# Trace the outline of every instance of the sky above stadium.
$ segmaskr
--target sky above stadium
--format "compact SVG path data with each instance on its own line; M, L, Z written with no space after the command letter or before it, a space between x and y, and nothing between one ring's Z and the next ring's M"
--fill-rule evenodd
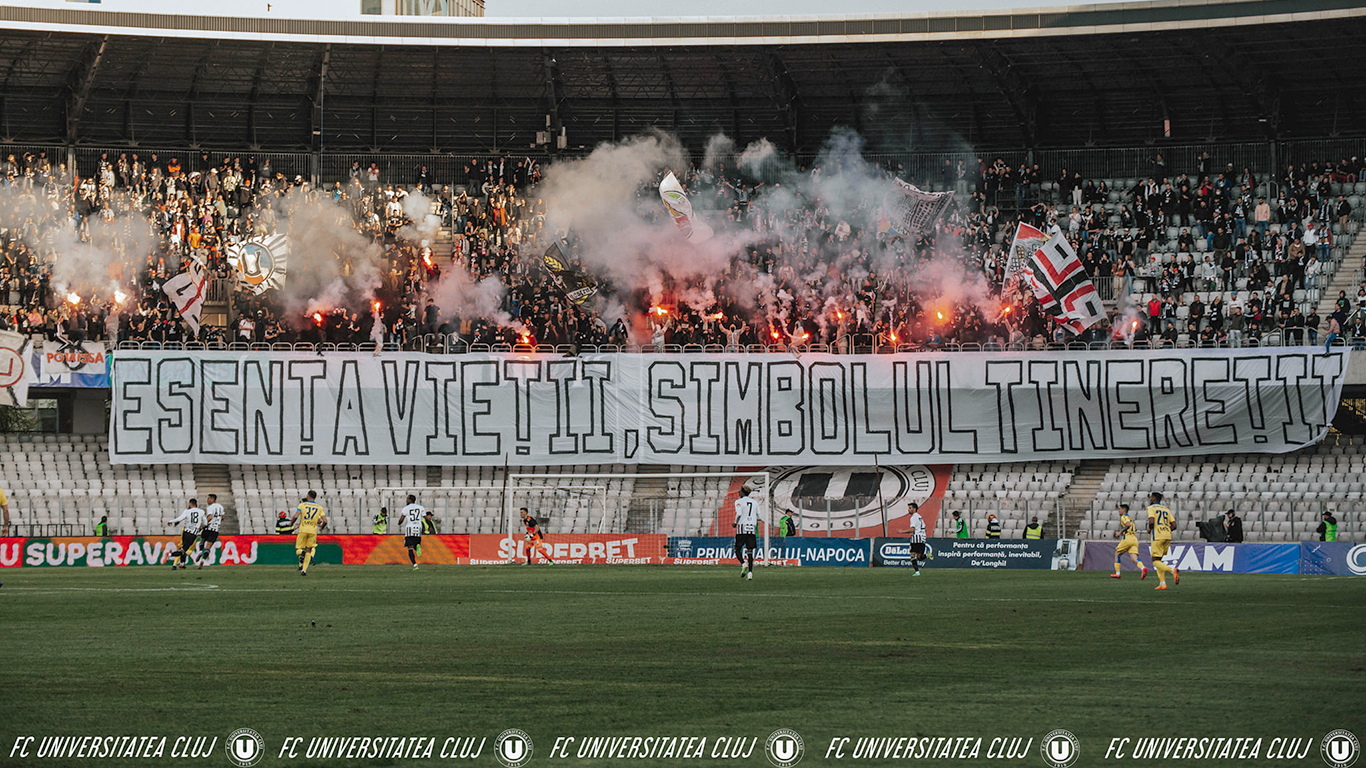
M738 5L731 0L693 0L684 6L665 0L584 0L570 4L562 0L487 0L486 13L487 17L596 17L699 16L762 15L767 16L878 13L908 13L1078 4L1078 0L845 0L834 4L827 0L754 0ZM270 16L337 19L359 17L360 0L219 0L213 3L187 3L182 0L102 0L97 7L106 10L229 16ZM72 7L87 0L6 0L5 4L44 7ZM1090 3L1112 3L1120 0L1089 0Z

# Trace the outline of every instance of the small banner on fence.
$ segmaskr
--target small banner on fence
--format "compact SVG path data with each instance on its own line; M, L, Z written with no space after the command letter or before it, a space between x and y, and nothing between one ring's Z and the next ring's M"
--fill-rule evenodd
M865 567L869 566L870 540L816 537L770 538L767 550L763 547L763 538L759 539L759 550L755 556L757 561L782 562L805 566L842 566ZM737 564L734 538L711 536L698 537L671 537L668 541L668 553L676 564Z
M1255 573L1294 574L1299 572L1300 543L1216 543L1172 543L1164 561L1183 571L1221 573ZM1082 570L1112 571L1115 563L1116 543L1104 541L1088 541L1085 546ZM1150 546L1146 541L1139 544L1139 558L1145 565L1151 563ZM1122 571L1136 571L1131 559L1126 555L1120 559Z
M73 374L106 374L107 352L105 344L101 342L59 340L45 342L41 359L41 375L45 377Z
M921 567L952 568L1073 570L1078 566L1078 541L1070 539L1038 539L1034 540L931 538L927 543L925 560ZM873 567L911 567L913 555L909 540L905 538L873 538Z
M1357 544L1342 542L1303 542L1300 547L1299 573L1304 574L1322 574L1366 576L1366 544Z
M661 564L666 555L666 537L661 534L547 534L542 541L543 548L530 553L530 544L521 533L510 536L506 534L473 534L469 536L469 563L474 564L499 564L511 561L525 562L530 554L532 562L543 562L546 554L557 563L626 564Z
M179 546L179 536L105 537L0 538L0 567L110 567L166 565ZM314 563L383 565L388 564L409 564L402 536L364 535L319 535ZM297 565L294 535L227 535L221 536L201 562L206 565ZM470 535L433 535L423 537L422 563L453 564L464 562L469 558Z

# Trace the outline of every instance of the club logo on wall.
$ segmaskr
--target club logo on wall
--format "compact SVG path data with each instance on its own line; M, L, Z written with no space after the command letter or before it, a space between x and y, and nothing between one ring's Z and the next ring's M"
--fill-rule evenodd
M258 295L270 289L282 287L286 278L289 241L286 236L277 234L243 240L228 246L227 259L236 272L239 282L251 293Z
M880 526L882 522L882 505L886 506L888 519L904 516L910 502L922 504L931 497L935 489L935 476L928 466L913 465L901 467L861 468L806 466L776 470L772 502L778 513L790 513L804 531L857 532L860 528Z

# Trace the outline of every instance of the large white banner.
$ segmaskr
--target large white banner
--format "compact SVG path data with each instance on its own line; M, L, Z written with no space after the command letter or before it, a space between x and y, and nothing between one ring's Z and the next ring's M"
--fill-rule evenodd
M905 463L1026 460L1288 451L1317 442L1326 433L1342 392L1349 352L1304 347L1232 350L905 354L896 356L635 354L589 355L462 355L217 352L116 352L114 361L111 460L116 463L291 463L520 465L626 463L750 466L804 463L859 466Z

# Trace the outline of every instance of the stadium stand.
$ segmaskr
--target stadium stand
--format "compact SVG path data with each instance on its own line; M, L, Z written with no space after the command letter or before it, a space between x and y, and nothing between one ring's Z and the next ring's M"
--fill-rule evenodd
M1059 517L1063 511L1062 503L1072 482L1075 463L1025 463L956 465L946 492L938 528L939 535L951 535L946 521L948 513L957 510L969 521L969 531L974 538L985 535L987 514L995 514L1002 523L1002 536L1006 538L1020 538L1031 517L1037 516L1046 531L1055 532Z
M1308 539L1326 509L1344 520L1344 540L1360 535L1354 515L1366 490L1366 437L1338 435L1316 447L1286 455L1232 455L1213 460L1171 458L1109 465L1097 493L1082 502L1087 508L1064 523L1069 537L1109 539L1118 525L1113 511L1120 502L1140 510L1150 490L1163 490L1180 521L1179 539L1199 540L1196 524L1234 508L1244 520L1248 541L1291 541ZM85 535L101 515L108 515L115 535L156 535L189 498L198 494L191 465L142 466L109 464L104 436L0 436L5 463L0 482L9 492L12 520L22 535ZM503 467L404 467L284 465L230 468L241 534L271 534L279 511L291 511L307 489L318 489L338 533L369 533L371 518L383 504L393 511L402 506L401 496L412 492L437 515L441 533L505 532ZM727 478L616 478L604 480L536 480L533 476L556 473L595 474L726 472L725 468L694 466L641 468L618 465L574 465L563 467L509 467L507 473L532 475L509 486L514 507L527 505L546 520L548 533L584 533L602 530L693 536L709 533L720 509L724 520L732 483ZM1054 536L1073 482L1074 463L1009 463L956 465L946 488L936 535L949 535L948 512L962 512L974 538L985 534L986 514L997 514L1006 538L1019 538L1033 515Z
M88 435L0 435L0 455L5 456L0 473L0 487L5 487L10 497L11 519L21 535L89 535L100 516L109 515L111 531L122 535L163 533L166 521L182 508L188 498L197 496L192 467L187 464L143 467L110 464L107 449L107 437Z
M1080 340L1091 344L1240 345L1321 341L1334 315L1343 345L1366 346L1365 143L1338 128L1361 123L1363 83L1352 68L1366 46L1360 14L1282 24L1246 17L1257 9L1240 3L1156 4L1151 9L1074 9L1046 21L1033 14L811 22L841 43L756 45L734 24L615 29L617 43L579 52L553 47L571 28L539 25L522 31L549 47L387 45L327 44L305 21L273 20L258 40L217 40L206 53L202 39L132 27L102 36L34 27L60 18L71 24L176 25L176 17L0 8L0 17L31 26L0 31L5 142L0 148L0 326L43 340L80 336L129 345L356 348L377 337L389 348L432 351L525 347L787 348L810 334L809 347L838 352L1047 347L1063 340L1026 291L1011 323L959 303L945 328L919 322L938 294L900 275L870 275L877 254L948 256L999 294L1015 221L1062 229L1087 265L1111 316ZM761 311L723 300L714 307L688 307L677 284L657 296L632 295L618 317L567 304L545 278L546 204L528 191L550 168L653 125L671 129L696 153L678 175L714 218L746 232L791 232L738 255L725 273L739 283L761 273L793 297ZM1197 519L1232 504L1244 512L1253 541L1300 538L1323 509L1347 510L1361 499L1364 444L1356 437L1287 456L1167 459L1113 466L1087 486L1073 464L957 465L944 495L944 510L963 510L980 536L987 511L1001 517L1005 536L1018 536L1030 517L1094 537L1111 533L1111 507L1166 484L1188 538ZM108 513L115 533L151 533L198 488L192 466L110 466L101 436L0 436L0 475L21 532L77 534ZM699 149L722 130L739 144L770 137L800 171L825 170L819 147L851 119L865 140L868 174L959 194L928 242L899 242L870 226L848 236L816 207L765 210L758 190L774 180L706 163ZM445 532L502 530L504 468L313 466L231 466L228 481L242 533L263 533L310 488L321 490L341 532L366 532L373 512L408 488L431 498ZM323 211L377 253L379 319L372 318L367 295L309 309L242 291L225 258L230 242L284 230L301 210ZM620 479L544 498L548 532L647 529L682 535L704 534L730 490L722 479ZM204 329L193 337L159 287L198 258L213 275ZM502 294L483 314L422 307L442 276L497 280ZM838 287L841 323L811 322L826 307L822 281L804 277L834 260L867 277ZM76 238L106 251L99 270L53 270ZM1135 85L1114 72L1146 72L1159 69L1203 75ZM1131 31L1135 12L1182 21L1182 29ZM541 126L580 132L576 143L558 148L535 136ZM657 47L659 40L695 38L700 28L723 45ZM857 35L931 35L929 40L862 44ZM920 73L913 94L888 85L889 74ZM651 327L652 299L668 303L669 322ZM625 467L579 465L566 472L627 474ZM1049 34L993 37L989 31L1044 27ZM430 237L411 234L428 214L440 223ZM729 336L712 312L745 324ZM798 38L797 21L770 22ZM1154 133L1171 113L1177 132ZM964 138L992 151L963 152ZM1248 319L1235 335L1234 307Z
M1095 503L1095 512L1082 527L1086 535L1093 538L1109 538L1119 525L1112 511L1118 503L1128 503L1135 509L1144 504L1148 491L1166 489L1166 495L1179 512L1180 538L1199 540L1196 524L1234 508L1243 520L1250 541L1293 541L1309 538L1325 509L1348 518L1361 503L1366 475L1366 443L1361 436L1346 436L1306 450L1284 455L1230 455L1214 461L1153 460L1114 467L1107 474Z

